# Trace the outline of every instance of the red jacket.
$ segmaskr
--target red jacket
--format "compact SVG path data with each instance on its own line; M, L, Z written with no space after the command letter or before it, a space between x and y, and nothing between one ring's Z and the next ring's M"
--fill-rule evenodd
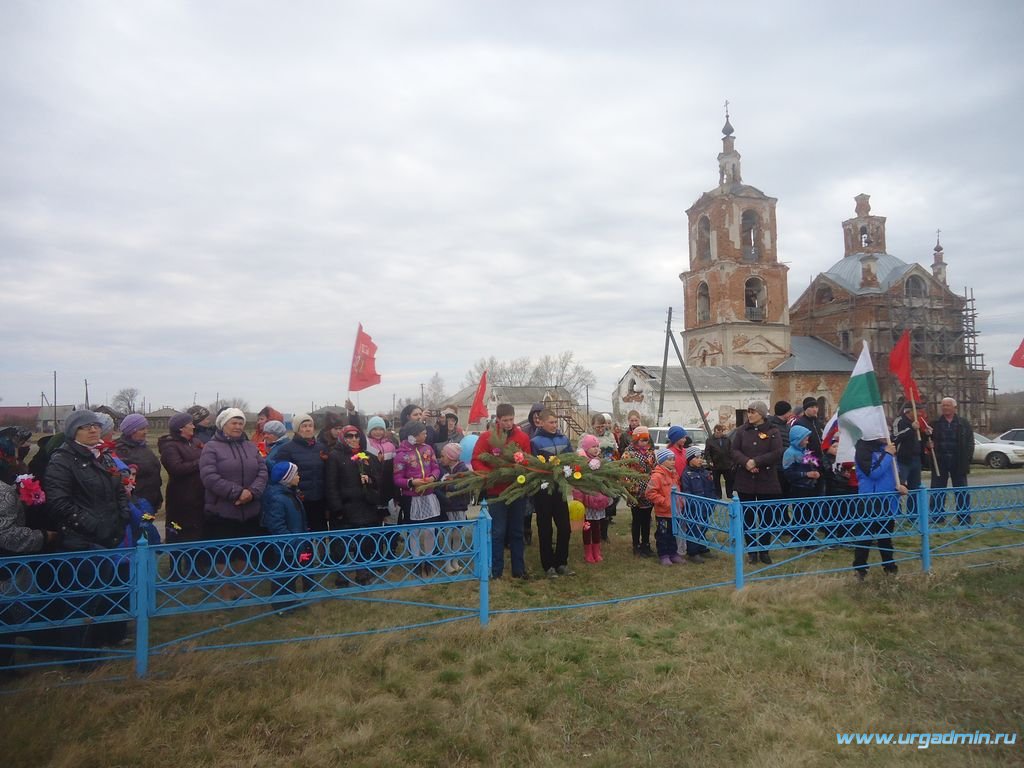
M492 429L481 434L474 447L472 457L472 469L478 472L489 472L491 468L478 457L483 453L501 453L491 447L491 440L494 435ZM508 435L508 441L519 446L520 450L527 454L531 453L530 441L526 434L518 425L514 425L513 429ZM486 488L487 497L496 497L510 485L506 483Z

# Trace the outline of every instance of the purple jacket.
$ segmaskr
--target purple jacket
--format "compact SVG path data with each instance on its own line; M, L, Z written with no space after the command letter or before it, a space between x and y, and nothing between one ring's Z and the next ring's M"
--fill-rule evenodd
M429 479L435 481L440 478L440 469L433 450L428 444L416 445L411 444L407 441L402 441L397 450L394 460L394 469L393 474L396 486L403 496L415 496L423 494L411 488L410 481L414 479Z
M219 430L211 441L204 445L199 462L200 475L205 491L204 514L237 521L242 521L258 518L260 514L260 499L267 485L268 473L265 461L260 455L256 445L244 437L237 439L229 439ZM244 489L250 490L254 500L240 507L234 504Z

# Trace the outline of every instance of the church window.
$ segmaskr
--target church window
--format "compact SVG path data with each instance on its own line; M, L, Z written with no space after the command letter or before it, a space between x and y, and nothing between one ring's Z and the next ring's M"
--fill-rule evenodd
M908 277L904 284L905 296L909 298L924 298L927 294L927 287L924 280L919 276L913 275Z
M860 238L860 245L863 247L868 247L871 243L870 239L868 235L868 230L866 226L862 225L859 230Z
M745 316L747 320L758 322L764 322L766 314L765 308L767 303L765 287L764 283L760 278L752 277L745 282L744 293Z
M846 352L850 351L851 336L849 331L844 330L839 332L840 349Z
M697 259L704 261L708 261L711 257L711 225L708 216L701 216L698 222L697 231Z
M758 240L760 233L760 220L757 213L752 210L747 210L743 212L741 219L741 248L744 261L756 262L759 258L759 250L757 246Z
M831 287L826 285L818 288L815 298L815 303L819 305L825 305L835 301Z
M701 282L697 289L697 322L706 322L710 320L710 298L709 289L707 283Z

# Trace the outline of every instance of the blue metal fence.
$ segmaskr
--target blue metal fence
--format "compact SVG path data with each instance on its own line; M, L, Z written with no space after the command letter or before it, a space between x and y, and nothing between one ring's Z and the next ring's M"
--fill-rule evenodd
M18 664L10 668L94 663L134 658L136 675L146 675L151 657L165 654L188 642L190 652L226 646L197 646L193 643L206 635L267 615L323 599L347 599L392 602L454 612L455 617L425 622L419 626L478 617L482 625L489 621L490 518L485 509L473 520L149 546L143 538L135 548L0 559L0 651L10 655L18 648L15 635L30 635L33 652L57 657ZM246 607L267 607L267 613L150 645L150 622L168 617ZM480 586L478 606L457 606L410 600L390 600L377 594L407 587L472 581ZM134 650L126 647L126 621L135 620ZM307 638L288 638L235 645L289 642ZM372 631L392 631L396 626Z
M904 498L895 493L833 496L753 502L727 501L673 492L673 523L687 538L734 556L734 586L741 589L746 581L805 574L854 570L854 566L820 568L795 572L779 567L787 564L801 564L809 555L840 547L849 548L882 538L900 540L890 548L894 564L919 559L925 572L930 572L932 557L945 557L1022 546L1024 542L969 548L963 546L982 533L998 529L1024 534L1024 483L951 489L917 489ZM767 567L748 573L744 568L748 557L771 553L785 557L778 562L764 563ZM946 535L938 544L932 541L937 535Z
M0 654L12 655L17 635L31 634L31 660L8 667L17 668L134 660L135 674L145 676L151 659L185 649L197 651L371 634L477 618L483 626L493 614L575 609L668 595L789 576L852 570L815 557L833 548L851 548L867 539L892 538L893 562L920 561L923 571L930 571L932 559L1023 546L1024 541L973 546L973 538L994 530L1024 534L1024 483L951 490L919 489L903 499L896 494L855 495L745 503L673 493L673 523L684 536L733 557L733 579L657 592L571 604L490 610L491 520L484 508L475 520L148 546L144 540L132 549L0 558ZM278 639L209 643L205 637L326 598L419 607L446 615L419 623ZM170 628L175 617L206 614L242 607L267 609L233 621L152 643L151 624L164 620ZM388 595L393 590L462 582L477 583L479 598L475 605L452 605ZM748 570L747 556L773 553L779 560ZM135 639L125 641L128 621L135 621Z

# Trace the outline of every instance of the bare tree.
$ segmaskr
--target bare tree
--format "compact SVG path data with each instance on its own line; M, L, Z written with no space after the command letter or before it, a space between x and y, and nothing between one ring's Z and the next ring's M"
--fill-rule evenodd
M516 386L529 385L533 371L533 366L529 357L522 357L507 361L499 361L492 355L488 358L481 358L465 376L463 386L468 387L477 385L484 370L488 370L488 382L493 385Z
M499 361L493 356L479 359L467 373L463 385L467 387L478 385L483 370L488 370L488 380L490 384L509 386L524 386L563 387L577 402L582 397L585 387L594 385L596 381L594 373L577 362L572 351L565 351L555 356L545 355L534 365L529 357L522 357L507 361Z
M249 404L247 400L239 397L232 397L230 398L222 398L217 402L209 405L208 409L212 414L216 414L221 410L225 408L237 408L245 412L249 412Z
M114 396L111 401L111 407L118 412L126 414L135 413L140 400L140 391L136 388L132 387L119 390Z
M594 373L577 362L572 351L564 351L556 356L545 355L541 357L532 372L530 383L535 386L562 387L570 393L574 400L580 401L586 387L592 386L597 382Z
M449 396L446 394L443 380L439 373L435 372L426 387L424 393L424 401L421 405L426 408L433 409L439 408Z

